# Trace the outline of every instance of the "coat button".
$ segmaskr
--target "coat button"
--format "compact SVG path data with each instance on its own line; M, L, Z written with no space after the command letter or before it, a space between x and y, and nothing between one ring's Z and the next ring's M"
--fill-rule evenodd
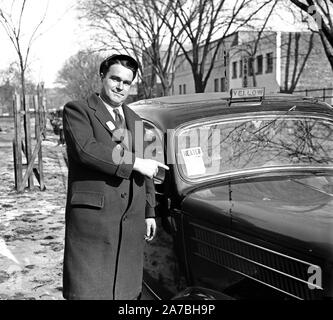
M127 193L121 193L121 198L125 198L127 195Z

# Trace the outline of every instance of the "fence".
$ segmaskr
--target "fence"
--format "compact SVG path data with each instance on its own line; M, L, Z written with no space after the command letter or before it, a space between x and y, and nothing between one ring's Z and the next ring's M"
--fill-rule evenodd
M296 90L292 93L300 94L304 94L305 96L309 96L320 99L321 100L333 105L333 88L323 88L319 89L312 89Z
M23 192L28 183L28 189L32 189L34 185L33 175L35 175L41 190L45 190L43 170L42 153L42 141L45 137L46 129L46 110L43 96L40 94L33 96L26 96L25 99L26 103L24 104L20 95L16 94L14 97L13 110L15 135L13 141L14 172L15 174L15 189L19 192ZM35 139L32 139L31 124L31 120L34 120L35 132ZM27 162L23 165L22 152ZM22 119L23 121L23 134L22 131ZM25 168L24 176L23 173L23 169ZM37 164L35 164L36 158L37 160Z

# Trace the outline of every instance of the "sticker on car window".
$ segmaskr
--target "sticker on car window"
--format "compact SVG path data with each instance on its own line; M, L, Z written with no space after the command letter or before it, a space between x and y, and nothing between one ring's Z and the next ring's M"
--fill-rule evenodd
M191 148L183 149L181 150L184 161L186 167L187 175L190 176L201 175L206 173L206 169L204 164L203 155L201 147L193 147L195 148Z
M252 123L256 129L259 129L261 125L262 121L263 120L252 120Z

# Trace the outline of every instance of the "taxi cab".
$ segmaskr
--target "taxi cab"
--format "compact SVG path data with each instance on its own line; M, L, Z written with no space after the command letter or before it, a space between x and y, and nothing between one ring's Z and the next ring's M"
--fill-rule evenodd
M170 170L160 172L155 182L157 205L156 211L158 230L155 239L145 246L144 292L157 299L332 299L333 295L333 107L316 99L284 94L265 95L264 88L244 88L233 90L229 93L208 93L165 97L138 101L129 106L144 119L145 137L150 143L146 155L168 165Z

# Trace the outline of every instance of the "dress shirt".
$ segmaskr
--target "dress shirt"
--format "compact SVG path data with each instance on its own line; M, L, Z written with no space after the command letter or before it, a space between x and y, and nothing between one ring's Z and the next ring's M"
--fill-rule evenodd
M104 104L109 112L113 119L115 120L115 115L114 110L115 108L118 109L120 114L123 118L125 122L126 122L122 106L116 107L112 107L105 102L101 99Z

